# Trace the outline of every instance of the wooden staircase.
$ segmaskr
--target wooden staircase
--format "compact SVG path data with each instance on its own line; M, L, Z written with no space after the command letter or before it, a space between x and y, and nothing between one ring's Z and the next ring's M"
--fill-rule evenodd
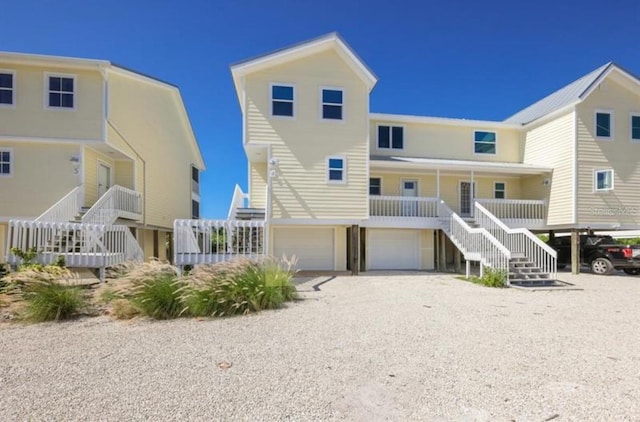
M532 260L523 254L513 254L509 264L509 271L508 275L510 284L513 285L525 287L530 287L553 286L557 284L555 279L548 273L545 273L543 269L535 264Z

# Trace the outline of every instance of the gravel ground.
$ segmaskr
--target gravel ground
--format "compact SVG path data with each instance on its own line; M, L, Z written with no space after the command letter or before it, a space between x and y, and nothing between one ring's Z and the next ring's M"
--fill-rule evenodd
M135 321L119 322L103 317L65 323L24 326L0 325L0 420L377 420L546 421L588 420L593 421L640 420L640 277L620 275L606 277L561 275L583 291L528 291L484 288L441 274L412 273L391 275L381 273L331 279L315 290L311 286L328 278L316 278L298 285L303 299L281 310L222 320Z

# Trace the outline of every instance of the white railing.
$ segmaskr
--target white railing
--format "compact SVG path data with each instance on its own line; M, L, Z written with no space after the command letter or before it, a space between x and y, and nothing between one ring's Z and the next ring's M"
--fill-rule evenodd
M492 214L496 217L506 222L508 226L533 227L541 227L545 225L546 221L547 206L546 201L542 200L504 199L485 199L479 198L475 200L488 210Z
M113 185L105 194L101 196L82 218L82 223L89 224L111 224L119 218L126 218L134 220L140 219L142 215L142 196L139 192L117 185Z
M32 221L12 220L9 225L8 242L8 249L17 248L23 251L34 249L37 253L35 261L44 265L52 264L60 257L64 257L66 266L73 267L100 268L103 274L104 268L116 265L128 260L142 261L143 257L143 252L127 226L101 225L40 221ZM21 263L19 258L10 252L7 257L10 264L17 265Z
M481 227L486 229L490 233L513 254L521 254L531 260L535 265L541 269L543 274L548 274L551 279L557 279L557 252L538 238L526 228L511 229L482 205L478 201L475 204L475 220Z
M173 245L174 255L174 264L178 266L217 263L231 260L239 257L254 258L266 255L265 230L265 221L233 220L175 220Z
M70 222L77 216L81 206L80 207L83 191L82 186L77 186L42 214L36 218L36 221L65 222Z
M438 206L439 198L419 197L385 196L370 195L369 199L370 203L370 215L373 217L408 217L435 218L438 214Z
M237 183L235 186L234 192L231 203L228 213L228 220L235 220L237 213L238 208L246 208L246 200L248 199L248 195L244 193Z

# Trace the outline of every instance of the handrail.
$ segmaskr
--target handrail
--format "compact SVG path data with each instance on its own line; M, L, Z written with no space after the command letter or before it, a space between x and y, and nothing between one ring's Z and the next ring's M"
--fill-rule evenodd
M432 218L437 217L438 211L438 205L439 199L430 197L416 197L394 196L369 195L370 211L370 216L375 217L409 217Z
M91 224L111 224L121 217L133 219L139 219L142 213L142 196L139 192L118 185L114 185L103 195L93 205L82 218L82 223Z
M83 191L81 184L73 189L43 213L34 220L37 221L66 222L69 222L75 218L80 209L80 202Z
M543 224L546 218L546 206L547 204L545 200L513 199L497 199L477 198L476 201L482 205L498 219L507 219L520 221L524 224L531 224L533 220Z
M475 205L476 213L476 222L482 227L486 229L492 234L513 253L520 253L534 262L537 267L541 268L544 273L555 279L557 276L557 251L545 243L527 229L523 228L512 229L507 226L498 218L478 202L476 201Z
M236 184L234 189L234 193L232 199L228 213L228 220L235 220L237 213L238 208L245 208L245 199L247 199L247 194L244 193L238 184Z

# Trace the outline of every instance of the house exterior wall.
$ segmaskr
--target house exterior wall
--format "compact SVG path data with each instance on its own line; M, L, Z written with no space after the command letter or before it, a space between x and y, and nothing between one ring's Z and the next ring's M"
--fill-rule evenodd
M111 185L115 184L114 183L116 171L115 161L107 155L91 148L84 146L84 165L83 163L84 178L83 190L84 196L84 207L90 207L98 200L98 166L101 163L111 168Z
M638 159L640 155L640 142L631 142L630 123L630 113L640 113L640 96L609 76L605 81L588 96L577 108L578 162L578 221L581 226L607 225L634 226L640 224L640 165ZM596 109L613 111L613 138L609 140L595 139L595 113ZM614 169L614 189L606 192L595 192L594 183L594 170Z
M249 162L250 170L250 186L251 186L249 194L250 198L250 206L253 208L265 208L266 204L266 190L268 174L267 163L255 163Z
M114 180L115 184L122 186L129 189L135 189L135 163L130 160L116 160L114 164L115 164L115 176Z
M87 140L103 140L103 79L98 70L93 71L73 69L67 69L55 67L18 65L0 62L0 69L11 70L15 71L14 82L14 92L15 106L8 108L3 107L0 111L0 136L6 136L36 138L50 138L70 140L76 139ZM75 94L75 109L47 108L48 85L47 72L54 74L75 75L76 79Z
M548 225L572 225L575 221L575 205L574 197L575 175L575 113L571 112L550 121L527 129L525 133L524 162L528 164L532 164L550 167L554 169L550 180L548 200Z
M272 180L272 218L313 219L361 219L367 217L368 209L368 88L334 51L326 51L309 57L248 75L245 82L246 98L245 111L246 129L246 142L261 144L270 144L272 157L278 161L277 174ZM295 85L294 119L271 117L270 83L286 83ZM320 106L321 87L343 88L343 121L329 121L320 119ZM328 156L343 156L346 160L346 184L327 184L327 161ZM251 186L251 196L258 198L260 194L254 191L263 189L259 183Z
M421 230L420 233L421 257L421 270L431 270L435 269L435 257L434 234L434 230Z
M7 224L4 224L0 223L0 263L5 263L6 261L7 252L8 252L6 248L7 244L7 240L8 228Z

